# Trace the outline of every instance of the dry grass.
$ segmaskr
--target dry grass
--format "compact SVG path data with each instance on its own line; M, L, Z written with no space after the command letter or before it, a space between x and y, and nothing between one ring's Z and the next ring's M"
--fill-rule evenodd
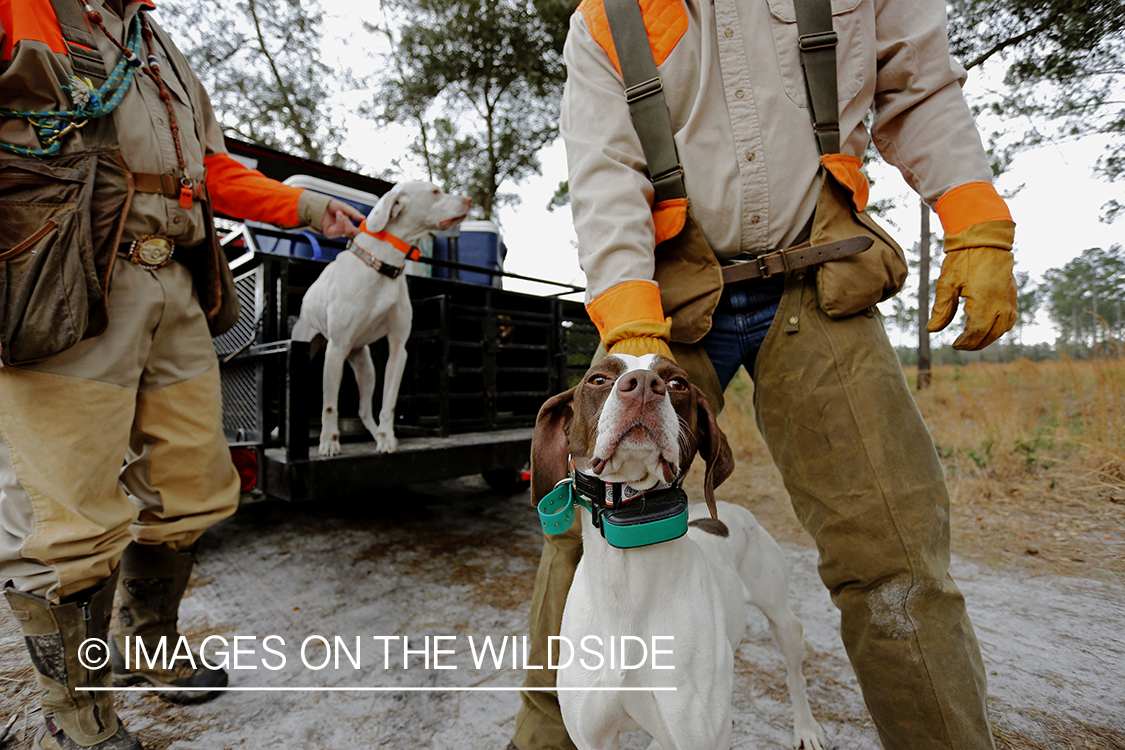
M1019 710L990 701L990 708L995 716L1000 713L1001 718L994 719L992 729L997 750L1125 750L1125 735L1115 730L1067 718L1061 718L1041 711Z
M1089 361L1027 362L936 367L931 388L915 396L946 468L953 506L954 547L957 552L996 564L1013 564L1069 575L1125 572L1125 359ZM751 382L746 378L733 383L720 421L740 462L730 487L719 488L723 499L755 498L747 503L780 538L808 542L796 524L780 479L754 423Z

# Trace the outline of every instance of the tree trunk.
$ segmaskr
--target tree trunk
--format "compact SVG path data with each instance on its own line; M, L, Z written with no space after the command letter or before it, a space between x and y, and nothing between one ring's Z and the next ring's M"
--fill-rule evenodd
M1091 314L1092 320L1092 328L1091 333L1092 349L1096 351L1098 346L1098 338L1099 318L1097 300L1097 279L1094 278L1092 284L1092 310Z
M921 390L929 387L931 382L931 355L929 333L926 328L928 320L929 298L930 246L931 233L930 228L930 210L924 200L920 199L921 212L919 254L920 252L918 304L918 367L917 388Z

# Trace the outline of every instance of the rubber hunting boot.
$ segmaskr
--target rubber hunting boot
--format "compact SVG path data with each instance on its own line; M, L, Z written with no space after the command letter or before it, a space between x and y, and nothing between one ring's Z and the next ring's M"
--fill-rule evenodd
M54 605L41 596L18 591L9 584L5 587L5 594L13 612L20 623L42 693L41 708L45 722L32 747L42 750L143 750L143 746L115 715L112 691L89 691L82 688L110 687L108 663L96 670L85 669L79 661L80 647L89 639L107 640L112 603L117 575L116 571L105 582ZM83 652L90 661L103 661L106 653L91 649Z
M133 542L124 551L121 561L121 578L118 588L119 605L117 622L110 645L113 667L113 683L119 686L147 683L163 689L156 694L171 702L182 704L201 703L218 695L217 691L203 689L227 686L228 674L221 669L208 667L197 655L181 655L174 660L178 647L184 646L179 653L186 654L186 648L177 629L178 609L192 572L193 558L191 550L177 551L165 545L144 545ZM139 657L138 639L149 658L162 653L161 658L151 660Z

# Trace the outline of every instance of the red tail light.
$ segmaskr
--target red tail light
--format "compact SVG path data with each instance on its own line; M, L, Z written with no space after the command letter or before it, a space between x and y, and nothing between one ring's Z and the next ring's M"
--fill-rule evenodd
M259 476L258 456L255 450L250 448L230 448L232 461L240 478L240 492L247 492L255 488L258 484Z

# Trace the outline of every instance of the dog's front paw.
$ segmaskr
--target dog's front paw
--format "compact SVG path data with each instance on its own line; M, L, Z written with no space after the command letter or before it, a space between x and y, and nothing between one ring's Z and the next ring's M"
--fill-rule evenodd
M380 433L375 433L376 447L376 451L380 453L394 453L397 449L397 440L393 433Z
M339 434L322 435L320 440L319 449L320 456L333 456L340 453Z
M825 735L822 728L813 720L811 726L796 726L794 732L794 746L795 750L824 750L826 743Z

